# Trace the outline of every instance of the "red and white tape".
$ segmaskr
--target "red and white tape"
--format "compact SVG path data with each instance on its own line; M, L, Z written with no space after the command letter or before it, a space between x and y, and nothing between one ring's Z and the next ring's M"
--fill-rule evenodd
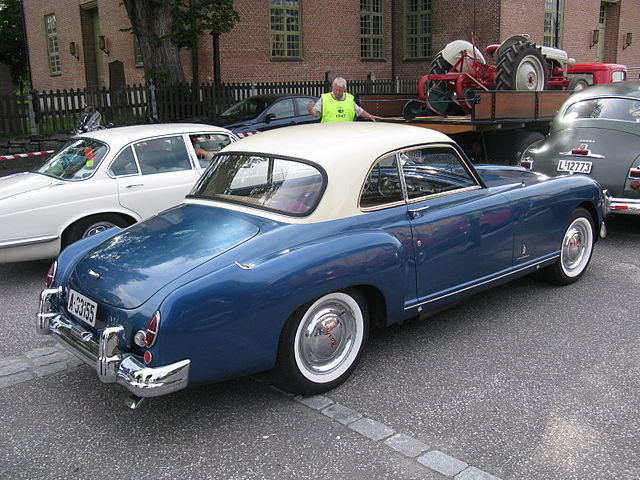
M49 154L54 152L54 150L49 150L47 151L34 152L26 153L16 154L0 156L0 160L7 160L14 159L31 157L40 155Z
M249 132L245 132L237 133L235 135L241 138L246 137L259 133L258 131L253 131Z

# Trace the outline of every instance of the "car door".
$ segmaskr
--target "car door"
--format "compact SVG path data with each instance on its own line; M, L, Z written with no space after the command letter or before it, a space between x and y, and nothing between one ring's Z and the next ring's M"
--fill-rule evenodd
M513 232L514 218L504 196L493 193L483 185L457 149L445 144L417 147L398 153L407 196L409 217L415 254L417 297L418 303L430 302L485 281L493 276L509 270L512 266Z
M200 175L200 171L195 169L182 136L176 135L142 140L131 144L121 151L111 165L108 173L115 177L118 184L119 201L122 206L134 212L141 218L145 218L172 206L182 203Z
M264 111L259 120L260 123L256 125L257 130L263 131L294 124L295 122L295 112L293 100L292 98L285 98L277 100Z

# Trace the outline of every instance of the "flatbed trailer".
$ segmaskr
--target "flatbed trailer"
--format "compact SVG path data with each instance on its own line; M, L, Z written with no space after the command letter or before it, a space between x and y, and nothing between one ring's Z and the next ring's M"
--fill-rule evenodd
M429 115L418 115L413 118L403 118L403 110L408 101L415 100L406 94L361 94L356 97L361 107L370 113L382 117L384 122L399 123L434 129L450 136L463 147L471 159L476 162L515 164L519 161L519 154L535 141L542 139L548 133L551 122L559 108L573 92L560 90L531 92L499 90L500 91L476 91L470 115L451 116Z

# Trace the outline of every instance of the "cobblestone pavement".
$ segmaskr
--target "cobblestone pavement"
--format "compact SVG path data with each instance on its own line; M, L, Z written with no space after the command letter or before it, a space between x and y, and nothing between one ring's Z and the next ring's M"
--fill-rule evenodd
M327 417L374 442L381 442L389 448L391 453L396 453L412 459L428 469L456 480L501 480L497 477L492 475L438 450L433 449L424 443L400 432L396 432L394 429L345 406L335 402L327 396L316 395L311 397L297 396L293 397L294 400ZM18 356L0 358L0 389L58 373L81 366L83 362L57 345L35 349ZM276 390L287 396L293 396L272 386Z

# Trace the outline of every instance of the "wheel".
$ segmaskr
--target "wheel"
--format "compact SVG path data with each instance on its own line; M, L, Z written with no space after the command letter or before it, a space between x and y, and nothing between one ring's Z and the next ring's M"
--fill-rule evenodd
M577 91L581 90L590 86L588 78L584 76L577 76L572 78L567 87L567 91Z
M460 109L453 99L453 93L446 81L430 81L425 86L425 95L429 108L440 115L455 114L459 113ZM452 67L443 57L441 52L434 59L430 66L429 74L444 74L448 73Z
M128 221L125 217L115 214L100 214L84 218L71 225L63 235L63 248L74 242L101 232L115 226L123 228L129 226L132 222Z
M519 40L503 51L498 59L497 70L497 90L516 90L535 91L546 90L548 79L548 74L546 66L546 62L539 48L530 42L523 40Z
M590 261L592 255L594 244L594 230L592 217L586 209L579 208L574 211L568 226L562 239L560 259L555 263L543 269L542 274L546 281L558 285L567 285L576 282L584 273Z
M307 394L317 394L333 388L343 382L352 372L360 359L368 334L368 313L365 301L356 290L345 290L328 294L298 309L288 320L281 337L274 380L284 388L296 393Z

